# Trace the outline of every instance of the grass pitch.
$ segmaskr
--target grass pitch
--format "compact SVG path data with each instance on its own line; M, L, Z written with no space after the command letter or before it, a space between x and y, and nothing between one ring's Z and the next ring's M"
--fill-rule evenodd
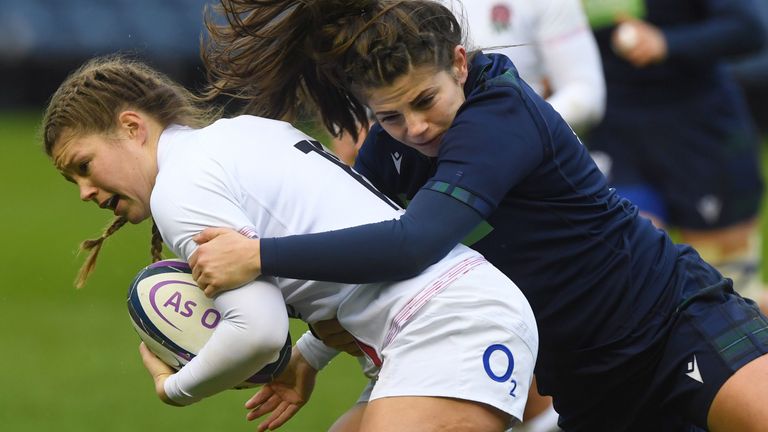
M83 257L76 257L77 244L83 239L97 236L111 219L111 213L96 210L92 203L78 202L77 188L62 179L45 156L36 137L39 114L0 113L0 160L3 166L0 170L0 221L2 244L0 251L0 289L2 354L0 358L0 430L18 432L61 431L204 431L253 431L257 423L246 423L243 404L256 390L231 390L184 409L165 405L155 396L152 381L142 366L138 351L139 339L131 327L125 303L128 286L136 272L149 262L149 224L127 225L105 243L96 271L83 290L74 290L72 283ZM320 375L312 399L294 419L280 429L289 432L325 431L338 416L354 403L365 383L355 360L345 355L336 359ZM291 325L294 340L305 330L301 322Z

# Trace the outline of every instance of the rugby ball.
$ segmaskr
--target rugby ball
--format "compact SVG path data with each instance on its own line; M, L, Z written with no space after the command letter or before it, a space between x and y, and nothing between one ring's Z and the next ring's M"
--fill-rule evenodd
M128 291L127 306L132 323L139 336L149 349L165 363L177 370L194 358L210 337L221 319L221 315L215 308L213 300L206 297L193 279L191 269L186 262L179 260L163 260L152 264L142 269L133 280ZM277 360L266 366L236 388L245 388L268 383L287 366L291 353L291 338L289 334Z

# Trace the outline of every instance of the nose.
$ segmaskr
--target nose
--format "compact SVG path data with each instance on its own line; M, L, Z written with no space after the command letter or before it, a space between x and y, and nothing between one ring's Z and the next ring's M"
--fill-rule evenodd
M82 181L78 183L80 195L80 199L84 201L90 201L94 199L98 193L98 189L94 186L86 182Z
M423 135L427 130L429 126L425 115L417 112L413 112L406 115L405 118L407 129L407 133L410 138L417 138Z

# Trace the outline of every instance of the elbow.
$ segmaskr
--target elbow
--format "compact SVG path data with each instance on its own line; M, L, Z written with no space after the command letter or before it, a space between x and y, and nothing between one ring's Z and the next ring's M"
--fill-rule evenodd
M283 349L286 343L287 332L280 332L276 331L271 333L271 334L267 341L263 343L262 351L270 355L271 358L277 357Z
M286 333L278 331L267 331L263 332L255 332L254 337L244 338L242 349L250 355L247 355L249 364L258 364L271 362L279 356L286 343Z
M401 249L401 254L398 259L401 264L399 271L400 279L405 279L417 276L422 273L430 266L438 261L447 254L447 251L441 251L434 248L420 247L407 247Z
M582 132L592 127L601 122L604 116L606 103L606 93L605 84L603 80L585 81L577 85L571 85L567 92L564 91L560 94L556 93L548 100L555 109L572 128L578 132Z

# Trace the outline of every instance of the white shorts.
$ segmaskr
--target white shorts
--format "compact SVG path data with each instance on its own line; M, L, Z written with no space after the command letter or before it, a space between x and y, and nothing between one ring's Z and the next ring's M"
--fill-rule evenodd
M423 396L456 398L488 404L510 414L517 420L521 420L532 378L538 346L538 335L534 316L527 301L516 285L493 266L484 264L467 273L430 300L407 323L391 343L382 350L383 363L377 376L363 393L359 402L397 396Z

